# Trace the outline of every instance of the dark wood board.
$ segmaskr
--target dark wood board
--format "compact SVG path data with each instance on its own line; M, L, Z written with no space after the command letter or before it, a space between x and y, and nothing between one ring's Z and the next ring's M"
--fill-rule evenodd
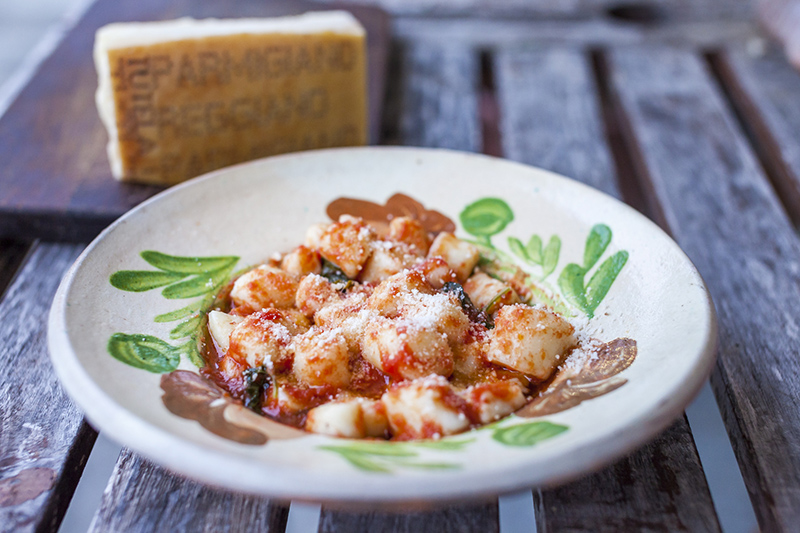
M601 120L601 103L590 56L582 50L565 47L543 47L535 49L501 51L497 54L494 69L496 75L502 137L505 154L511 159L561 173L617 197L621 195L614 165ZM719 531L719 526L707 484L687 421L683 417L651 443L607 468L555 489L539 490L535 495L538 533L570 531L614 531L657 530L662 527L671 531Z
M90 533L111 532L183 532L187 533L228 531L233 532L255 531L266 533L284 533L288 515L288 505L278 504L269 500L235 492L213 488L173 474L126 449L123 449L90 529Z
M84 422L82 413L74 406L60 386L51 366L46 345L46 316L54 293L62 275L81 251L82 246L68 245L37 245L32 251L0 303L0 532L56 531L68 505L96 436L96 432Z
M702 57L684 49L640 47L613 51L610 63L617 100L626 119L629 142L638 156L638 171L649 179L651 199L661 205L661 220L697 267L708 285L718 312L720 344L717 363L711 381L762 531L796 531L800 518L800 366L797 356L798 318L800 314L800 241Z
M308 2L244 0L223 0L210 2L143 0L123 3L112 0L98 0L70 32L0 119L0 236L79 242L89 241L106 226L133 207L163 189L157 187L120 183L112 178L105 149L107 135L99 119L94 100L97 78L92 56L95 29L109 22L163 20L186 16L200 17L257 17L296 14L311 10L346 7L362 22L368 33L370 135L374 143L377 138L386 83L385 74L390 35L388 17L378 8L340 4L322 5Z

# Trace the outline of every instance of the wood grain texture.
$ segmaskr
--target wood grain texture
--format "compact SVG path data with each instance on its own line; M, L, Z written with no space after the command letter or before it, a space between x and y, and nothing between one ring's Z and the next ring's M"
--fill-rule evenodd
M653 198L662 205L663 221L703 275L715 301L720 325L720 347L712 384L761 527L763 531L795 531L800 519L800 364L797 359L800 307L800 244L775 195L700 57L686 50L659 48L619 49L611 55L614 86L627 119L631 145L639 153L640 172L649 177Z
M109 0L98 0L66 37L0 119L0 236L6 236L74 241L89 241L103 228L132 207L161 190L157 187L116 182L112 177L105 150L107 135L99 120L94 100L97 78L92 58L95 29L110 22L160 20L183 16L206 17L257 17L297 14L320 6L298 1L223 0L212 2L142 0L123 4ZM388 50L388 19L381 11L357 5L352 12L361 19L368 31L368 47L371 136L376 139L385 89L385 69Z
M320 520L319 533L348 533L352 532L387 533L420 533L424 532L439 533L490 533L499 531L499 523L498 506L496 500L485 504L474 504L452 505L440 509L420 512L379 512L363 513L323 510Z
M755 146L761 162L770 176L796 226L800 226L800 130L800 73L789 65L781 52L773 49L763 56L754 57L739 49L733 49L712 57L716 62L721 79L736 108L749 128L748 133Z
M752 20L728 20L718 21L688 20L649 25L621 23L609 18L593 18L577 20L547 19L526 19L522 17L514 17L507 19L493 19L462 17L442 19L430 17L405 17L396 19L393 24L393 34L402 41L442 45L456 43L477 47L490 48L512 46L553 45L591 46L629 45L643 43L672 44L678 46L716 47L729 43L739 43L758 36L758 28Z
M456 2L451 0L354 0L358 4L379 6L396 15L452 16L457 15L469 15L475 17L550 17L579 18L598 17L614 11L620 11L619 6L629 6L627 10L623 10L623 17L637 19L637 14L654 11L664 18L702 18L715 19L752 16L752 2L748 0L641 0L634 2L621 2L617 0L461 0ZM318 0L323 4L332 0Z
M566 175L615 196L620 196L613 163L600 121L598 90L593 79L591 62L586 54L574 48L541 48L533 50L500 52L496 61L497 82L502 121L502 136L507 157ZM682 531L719 531L719 526L697 452L686 419L682 418L651 443L608 468L557 489L538 491L535 496L538 532L659 530Z
M250 531L283 533L288 515L288 505L280 505L265 499L210 487L173 474L123 448L101 503L90 528L91 532L202 532L229 532Z
M470 151L479 151L481 147L480 125L478 109L478 87L480 79L479 57L471 48L460 46L443 47L422 45L409 45L404 52L400 133L402 145L447 148Z
M46 318L51 301L62 275L81 251L82 246L64 245L38 245L32 252L0 303L0 531L56 531L77 483L96 436L95 432L83 420L82 414L70 401L60 386L52 370L46 345Z
M686 418L683 417L651 443L602 471L561 487L549 490L540 490L534 493L538 533L557 532L684 531L721 531Z
M482 144L478 107L479 103L480 64L478 53L470 48L418 46L402 49L399 63L403 71L393 73L399 80L402 90L394 94L400 103L386 102L389 108L398 107L400 111L400 136L404 144L417 146L449 148L470 151L480 151ZM497 532L499 527L497 499L485 504L450 505L423 512L380 512L356 513L323 508L320 520L320 532L388 532L392 531L411 532Z

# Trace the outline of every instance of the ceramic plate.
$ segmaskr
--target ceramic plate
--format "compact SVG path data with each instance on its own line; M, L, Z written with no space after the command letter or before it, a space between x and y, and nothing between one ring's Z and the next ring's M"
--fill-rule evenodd
M716 340L714 308L701 278L677 245L655 225L627 206L591 188L546 171L490 157L440 150L397 148L360 148L306 152L265 159L224 169L170 189L129 212L100 235L81 256L60 285L50 316L49 344L54 366L64 386L95 426L119 442L176 471L212 484L275 497L345 503L381 503L464 499L559 483L605 465L649 440L681 414L710 372ZM452 224L458 236L476 242L485 253L522 267L536 282L538 297L567 314L605 344L597 357L572 362L542 396L512 416L491 426L436 441L405 443L345 440L283 429L231 402L198 375L196 342L202 308L207 307L217 287L237 271L302 243L307 226L345 212L375 220L409 212L431 227Z

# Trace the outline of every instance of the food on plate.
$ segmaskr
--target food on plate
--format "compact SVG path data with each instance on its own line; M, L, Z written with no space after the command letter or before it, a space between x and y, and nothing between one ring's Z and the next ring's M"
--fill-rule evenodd
M204 373L253 410L278 421L310 431L339 437L405 440L439 438L491 423L523 407L538 393L573 350L579 347L579 333L565 317L542 305L530 305L530 297L482 267L480 248L447 232L430 235L417 220L405 217L394 218L382 234L362 219L343 214L337 222L309 227L305 243L237 276L218 296L215 307L208 315Z
M107 150L113 174L117 179L167 186L221 167L274 154L316 148L362 145L366 143L366 77L365 30L351 14L341 11L327 11L270 19L180 19L171 21L110 24L99 29L95 37L94 58L99 80L96 98L99 114L110 136Z

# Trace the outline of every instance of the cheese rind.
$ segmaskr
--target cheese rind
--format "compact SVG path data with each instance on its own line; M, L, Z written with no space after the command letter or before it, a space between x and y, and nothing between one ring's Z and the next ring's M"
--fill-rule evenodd
M162 22L110 24L97 31L94 54L99 80L96 98L99 114L109 134L108 155L115 178L167 186L223 166L275 154L315 148L366 144L367 129L365 31L350 13L333 11L272 19L203 20L183 19Z

